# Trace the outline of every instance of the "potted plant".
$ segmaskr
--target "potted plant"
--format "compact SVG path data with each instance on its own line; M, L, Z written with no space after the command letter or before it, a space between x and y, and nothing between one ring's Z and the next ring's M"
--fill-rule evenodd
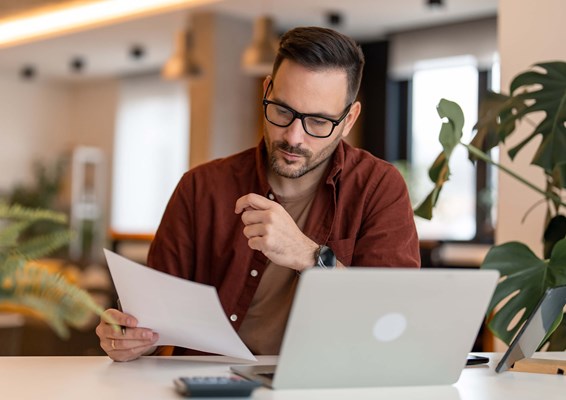
M511 242L493 246L484 259L481 268L499 270L501 278L489 307L487 325L494 335L509 345L517 332L529 316L547 288L566 284L566 196L566 73L566 62L543 62L518 75L511 82L509 95L490 93L480 108L479 119L475 127L476 133L471 143L461 142L464 117L461 109L456 103L442 99L437 107L439 116L447 121L442 124L439 138L443 149L429 170L429 176L436 186L415 210L416 215L430 219L442 188L450 176L449 160L455 147L460 145L466 147L471 161L481 160L495 166L538 193L547 209L545 220L540 222L545 226L543 239L545 253L541 259L523 243ZM517 145L508 151L511 160L540 134L542 138L531 164L541 169L546 179L546 186L541 188L516 173L512 169L495 162L488 154L489 150L506 141L524 123L532 126L530 134ZM548 338L550 350L566 350L566 321L561 314L553 326L554 333ZM543 118L540 123L534 124L530 117L540 114Z
M16 204L0 203L0 311L21 313L42 319L53 328L60 337L65 338L69 336L69 326L81 326L94 313L101 315L103 310L95 302L87 292L74 285L59 272L48 269L40 262L31 262L49 254L67 243L70 237L70 233L66 226L67 217L63 214L48 210L26 208ZM49 232L41 234L29 234L37 223L49 223L51 227Z

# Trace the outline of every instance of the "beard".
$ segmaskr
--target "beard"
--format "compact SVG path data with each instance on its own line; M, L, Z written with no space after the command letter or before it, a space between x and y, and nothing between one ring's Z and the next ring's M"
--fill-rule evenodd
M315 154L311 151L300 146L293 146L285 141L276 141L270 142L268 133L266 128L264 128L264 140L266 144L268 154L268 158L272 171L278 175L285 178L294 179L300 178L309 172L314 170L331 157L342 137L341 131L329 145L321 149L319 153ZM291 154L300 156L301 158L295 161L288 160L278 155L278 151L282 151Z

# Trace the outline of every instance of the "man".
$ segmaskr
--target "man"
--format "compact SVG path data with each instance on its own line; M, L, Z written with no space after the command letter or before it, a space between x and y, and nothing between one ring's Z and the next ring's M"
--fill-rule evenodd
M264 139L256 148L193 168L183 176L168 205L148 255L148 265L177 276L216 287L223 307L241 338L254 354L278 354L300 272L312 267L339 268L347 266L418 267L420 262L417 236L406 186L394 167L362 150L352 148L343 141L359 116L361 105L356 99L360 84L364 59L360 48L349 38L329 29L311 27L294 29L283 35L272 75L264 80ZM113 360L127 361L152 352L159 335L148 328L137 328L135 318L114 310L107 310L126 329L124 335L102 321L97 328L102 347ZM175 349L175 354L191 354L187 349ZM148 293L148 300L159 295L157 287L155 293Z

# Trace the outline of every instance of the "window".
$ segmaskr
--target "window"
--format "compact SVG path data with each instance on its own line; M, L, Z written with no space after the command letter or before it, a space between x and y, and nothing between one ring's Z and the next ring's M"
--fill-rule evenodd
M126 78L121 84L117 117L114 156L111 228L114 232L132 234L153 234L157 228L168 200L178 181L188 167L189 132L187 88L177 82L164 81L156 75Z
M477 120L478 100L478 71L474 57L456 57L422 62L416 66L412 82L412 134L411 157L411 176L413 201L417 202L422 201L433 186L428 177L428 170L442 148L438 140L438 135L442 122L436 111L436 107L442 97L457 102L463 110L465 117L465 125L463 131L463 140L468 143L471 138L472 128ZM460 145L455 150L450 163L451 179L443 188L432 220L428 221L421 218L416 218L417 229L422 240L470 240L476 236L476 182L474 166L468 159L466 150Z

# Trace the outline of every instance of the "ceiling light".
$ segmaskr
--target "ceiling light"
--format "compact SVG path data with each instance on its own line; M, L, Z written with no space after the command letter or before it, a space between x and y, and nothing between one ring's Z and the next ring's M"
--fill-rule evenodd
M70 65L71 72L80 73L84 70L85 66L85 60L81 57L75 57L71 60Z
M196 78L202 76L202 69L199 64L195 61L194 54L193 32L189 29L177 33L176 40L175 49L174 53L161 70L161 75L166 79Z
M343 20L343 15L339 12L332 11L327 13L326 17L329 25L334 27L338 27L342 24Z
M34 79L37 74L36 68L34 66L30 65L25 65L20 71L20 76L25 80L30 80Z
M106 24L126 21L132 19L176 10L219 1L217 0L100 0L87 2L73 2L71 6L63 9L59 8L39 14L34 14L13 19L0 20L0 48L5 47L85 29L92 28Z
M145 47L141 45L134 45L130 48L129 53L130 57L135 60L139 60L143 58L145 56L146 52Z
M242 67L246 73L256 76L264 76L271 73L277 52L278 46L278 41L274 31L274 21L269 17L263 16L256 19L254 26L254 31L252 43L245 50L242 57Z

